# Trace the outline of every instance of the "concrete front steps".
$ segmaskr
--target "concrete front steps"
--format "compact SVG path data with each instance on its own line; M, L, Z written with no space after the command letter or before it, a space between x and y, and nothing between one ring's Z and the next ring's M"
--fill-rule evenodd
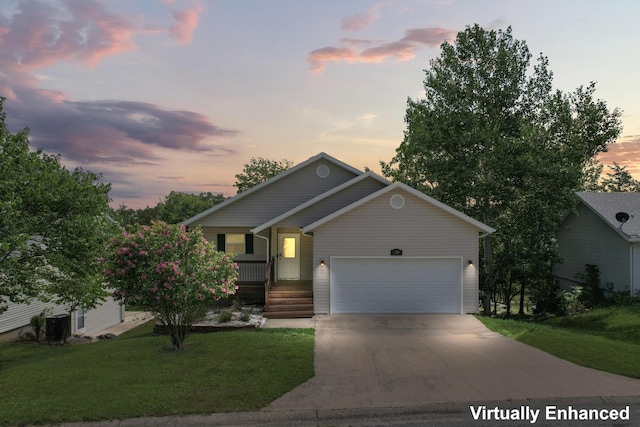
M263 316L267 318L312 318L314 313L313 300L313 292L310 290L279 290L275 287L269 294L268 300L265 306Z

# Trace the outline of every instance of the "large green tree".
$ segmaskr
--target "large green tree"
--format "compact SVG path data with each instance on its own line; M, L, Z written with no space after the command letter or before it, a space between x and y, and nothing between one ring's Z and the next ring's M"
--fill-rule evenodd
M244 165L242 173L235 175L236 181L233 185L237 187L237 192L238 194L262 182L283 172L292 167L293 163L291 161L284 159L279 161L277 160L271 160L260 157L258 158L251 158L250 162Z
M610 111L603 101L594 99L595 84L583 86L568 94L552 89L552 77L547 58L540 55L535 64L531 64L531 55L525 42L514 38L511 29L488 31L476 24L459 33L454 44L442 43L440 56L431 61L424 81L425 99L408 100L405 119L407 127L402 141L390 163L381 162L383 173L390 178L407 183L497 229L496 233L484 238L484 266L482 287L487 297L506 285L517 283L523 293L526 286L548 280L553 264L558 260L554 239L554 231L564 212L573 208L572 192L581 189L595 165L595 157L620 135L619 110Z
M99 175L79 169L70 171L61 165L59 156L29 150L28 129L12 134L7 127L2 109L5 99L0 99L0 312L5 311L7 301L18 302L28 302L35 298L66 305L71 311L80 305L88 309L95 307L107 296L101 271L95 261L102 255L108 239L114 230L114 225L108 216L108 193L111 186L99 182Z

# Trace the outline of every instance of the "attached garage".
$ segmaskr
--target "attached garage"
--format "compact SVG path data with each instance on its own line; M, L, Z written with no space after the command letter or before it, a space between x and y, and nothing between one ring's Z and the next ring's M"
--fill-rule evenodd
M330 281L331 313L462 313L462 257L393 257L332 257Z
M491 233L493 229L401 183L394 183L303 228L305 238L313 238L313 283L314 313L319 314L358 313L478 313L479 253L479 237Z

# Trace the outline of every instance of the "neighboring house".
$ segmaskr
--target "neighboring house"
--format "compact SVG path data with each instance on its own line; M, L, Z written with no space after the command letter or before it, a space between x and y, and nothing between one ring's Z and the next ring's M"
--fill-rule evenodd
M640 291L640 193L610 193L578 192L577 197L577 211L567 216L563 222L557 234L558 246L563 262L554 269L554 275L558 278L561 288L566 289L578 284L576 274L584 273L586 264L596 265L599 269L601 288L615 292L626 291L634 295Z
M207 239L216 243L219 250L236 253L240 268L239 286L241 292L245 283L260 283L270 267L272 280L267 286L265 313L266 317L288 317L340 313L476 313L478 309L478 239L493 229L401 183L392 183L371 172L364 173L324 153L320 154L184 222L188 227L201 226ZM299 300L286 300L287 292Z
M71 313L71 334L90 336L96 336L103 330L122 322L124 318L124 305L108 297L106 301L94 309L85 311L80 308ZM33 316L38 315L46 308L51 308L51 315L68 314L68 309L63 306L46 303L37 300L29 304L8 303L9 308L0 315L0 340L13 339L31 330L30 321Z

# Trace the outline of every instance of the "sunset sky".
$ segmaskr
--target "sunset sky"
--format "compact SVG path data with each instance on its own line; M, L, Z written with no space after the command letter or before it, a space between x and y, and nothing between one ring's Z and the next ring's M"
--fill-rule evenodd
M548 57L556 88L568 92L596 80L596 96L622 111L623 135L601 161L626 165L640 179L640 2L580 0L391 0L387 1L343 0L164 0L31 0L23 1L3 0L0 4L0 95L6 98L5 110L11 132L30 127L32 146L62 155L63 164L102 173L105 181L112 183L112 204L137 208L155 204L171 191L235 194L234 177L253 156L298 163L323 151L361 170L366 166L379 173L379 160L389 161L402 139L407 98L421 98L424 73L430 59L438 57L443 40L453 41L457 32L476 22L487 29L513 28L514 38L525 40L535 59L541 52Z

